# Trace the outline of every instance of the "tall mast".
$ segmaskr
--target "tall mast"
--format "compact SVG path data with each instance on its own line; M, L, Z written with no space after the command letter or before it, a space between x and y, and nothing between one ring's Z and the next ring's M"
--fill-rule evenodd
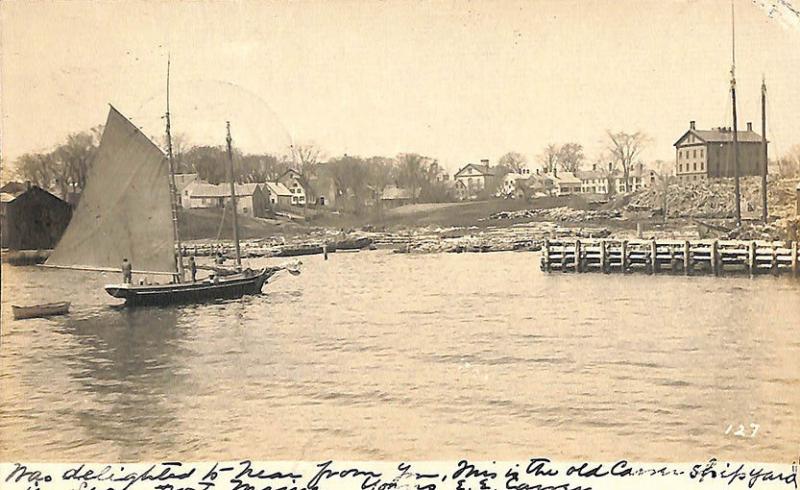
M732 55L731 78L731 90L733 118L733 146L734 168L735 200L735 217L737 225L741 225L741 210L739 165L738 148L738 130L737 119L736 96L735 67L735 35L734 0L731 0L732 39Z
M238 232L238 224L236 198L234 178L234 171L232 149L232 140L230 130L230 122L226 122L227 128L227 135L226 139L227 143L227 151L229 163L229 177L231 201L232 206L233 228L233 236L235 244L235 255L237 268L241 270L241 256Z
M766 89L765 78L762 78L761 97L762 135L762 154L761 177L762 216L762 220L766 223L768 218L767 187L768 159L766 132Z
M182 247L179 232L177 202L177 193L175 179L175 174L172 143L171 138L170 112L169 109L169 77L170 59L168 55L166 99L166 127L167 149L169 168L169 182L174 244L177 249L176 262L178 277L178 282L182 282L184 278L184 270L182 260Z

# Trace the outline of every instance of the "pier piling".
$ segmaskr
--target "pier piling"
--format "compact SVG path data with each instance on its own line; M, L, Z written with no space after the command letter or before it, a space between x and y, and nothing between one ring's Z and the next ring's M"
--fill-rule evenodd
M604 273L642 271L654 274L669 272L675 274L681 273L687 275L698 273L712 274L716 276L739 273L754 275L769 273L778 274L787 273L797 278L799 272L798 242L784 242L721 240L708 241L668 240L570 239L560 239L552 238L544 241L541 263L541 269L548 272L559 270L563 272L600 272Z

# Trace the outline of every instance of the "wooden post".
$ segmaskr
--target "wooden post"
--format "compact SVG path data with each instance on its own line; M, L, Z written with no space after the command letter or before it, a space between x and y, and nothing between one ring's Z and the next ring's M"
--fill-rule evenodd
M752 240L749 244L748 257L748 266L750 274L753 275L757 272L756 249L756 242Z
M581 244L580 240L576 239L575 244L575 255L574 259L575 261L575 272L582 272L581 261Z
M773 274L777 275L779 271L778 263L777 250L773 242L772 249L772 254L771 267Z
M684 274L689 274L691 266L691 252L689 240L685 240L683 247L683 262Z
M621 272L624 273L627 271L628 266L627 261L628 263L628 244L627 240L623 240L621 244Z
M550 242L548 238L545 238L543 245L543 258L546 272L551 272L550 255Z
M795 278L798 274L798 260L800 260L798 257L798 241L793 241L791 245L791 263L792 273Z
M719 275L718 250L718 240L713 240L711 247L710 260L711 270L714 275Z
M607 266L606 245L606 241L601 238L600 245L600 269L603 273L607 273Z
M653 239L650 244L650 263L651 269L654 274L658 272L657 249L657 244L655 239Z

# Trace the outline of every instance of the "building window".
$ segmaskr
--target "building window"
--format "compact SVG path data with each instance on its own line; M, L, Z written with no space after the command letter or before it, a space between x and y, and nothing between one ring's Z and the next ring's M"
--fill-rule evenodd
M702 148L700 151L700 157L703 158L704 156L704 151Z
M700 162L700 169L701 171L704 170L704 163L702 162Z
M693 171L697 171L697 164L696 161L693 165Z

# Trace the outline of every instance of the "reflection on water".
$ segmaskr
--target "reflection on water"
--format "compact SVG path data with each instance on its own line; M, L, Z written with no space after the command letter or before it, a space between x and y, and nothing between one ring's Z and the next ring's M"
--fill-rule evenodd
M538 256L518 253L412 256L367 252L307 258L302 276L280 279L267 287L268 294L232 301L171 308L120 309L101 287L117 277L78 272L3 267L2 346L0 350L0 460L152 460L170 457L197 461L216 458L313 459L332 455L350 459L442 459L460 456L518 458L541 454L563 459L627 457L642 460L685 460L710 457L783 462L796 448L800 400L800 283L787 278L728 278L661 276L546 275L537 270ZM65 300L73 301L72 314L48 320L10 321L10 305ZM727 426L758 424L756 438L725 435Z

